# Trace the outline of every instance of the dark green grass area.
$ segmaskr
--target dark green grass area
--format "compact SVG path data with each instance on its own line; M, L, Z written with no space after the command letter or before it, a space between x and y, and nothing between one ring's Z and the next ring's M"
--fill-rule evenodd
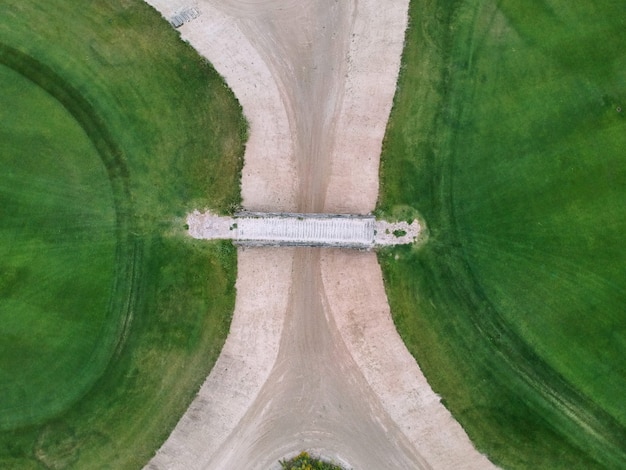
M423 247L379 254L396 325L433 386L479 448L505 468L626 468L626 407L623 396L626 385L626 253L622 243L626 229L626 63L623 6L620 2L465 2L413 1L400 81L383 153L381 213L393 214L407 205L417 210L426 222L430 237Z
M0 313L0 468L141 468L169 434L211 368L226 337L234 301L235 249L228 243L199 243L185 236L183 215L196 207L228 212L239 206L239 175L246 127L236 101L219 76L150 7L139 1L102 1L79 5L71 1L42 2L9 0L0 4Z

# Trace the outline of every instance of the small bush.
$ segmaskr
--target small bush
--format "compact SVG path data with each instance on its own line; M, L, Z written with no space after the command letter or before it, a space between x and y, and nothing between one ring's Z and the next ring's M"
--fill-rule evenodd
M287 470L343 470L343 468L337 465L311 457L307 452L302 452L297 456L289 460L280 461L282 469Z

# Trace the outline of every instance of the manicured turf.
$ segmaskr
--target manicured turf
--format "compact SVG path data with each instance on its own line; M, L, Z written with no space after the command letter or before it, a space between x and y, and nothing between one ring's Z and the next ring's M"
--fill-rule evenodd
M165 439L213 365L227 332L234 301L235 252L230 244L195 242L185 235L183 217L189 209L210 207L225 213L239 204L238 181L246 129L237 103L219 76L184 43L161 17L141 1L45 2L8 0L0 6L0 204L0 468L140 468Z
M626 111L626 89L623 6L620 2L451 2L414 0L401 78L383 155L381 212L394 213L406 205L418 210L429 228L429 241L419 250L402 249L397 263L390 252L380 253L397 328L434 387L480 449L505 468L626 468L626 410L622 393L626 386L626 253L622 243L626 229Z
M112 335L101 334L120 312L108 312L108 301L113 282L116 244L113 199L105 168L90 140L61 104L32 82L6 67L0 66L0 112L2 125L0 143L3 171L0 183L0 246L1 274L0 323L3 327L0 345L0 378L1 390L0 430L40 420L62 410L86 391L103 370L113 348Z

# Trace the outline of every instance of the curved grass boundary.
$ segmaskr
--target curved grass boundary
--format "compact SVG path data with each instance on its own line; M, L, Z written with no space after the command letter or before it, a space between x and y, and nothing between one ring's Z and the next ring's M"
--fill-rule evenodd
M104 158L108 160L117 198L121 257L126 265L119 267L120 285L114 288L126 294L114 300L128 310L127 321L116 326L120 340L116 353L93 388L70 408L43 422L0 432L0 468L140 468L149 460L181 416L215 362L226 336L234 304L236 271L235 249L228 243L199 243L186 237L182 216L191 208L211 208L223 213L236 208L240 200L238 184L247 127L234 97L214 70L187 45L156 12L141 1L101 1L78 6L72 1L49 3L10 0L0 5L0 41L5 62L9 61L63 103L81 124Z
M122 311L111 309L111 293L116 272L116 251L120 252L115 207L107 173L93 144L71 114L47 92L15 71L0 63L0 107L1 121L0 158L3 170L0 180L0 323L2 327L0 346L0 430L32 424L61 411L82 395L102 372L115 348Z
M116 234L117 240L115 281L111 295L110 315L120 318L115 332L106 331L101 334L103 338L117 338L115 346L111 349L119 353L131 322L137 281L137 268L140 255L140 245L133 234L137 232L128 181L129 172L122 152L107 129L106 124L93 107L77 90L64 80L49 67L30 56L5 44L0 43L0 64L7 66L34 83L44 90L63 105L85 132L97 151L107 172L112 191L116 217Z
M492 297L493 285L488 286L469 252L467 214L480 209L480 201L469 199L462 185L472 170L478 174L482 168L473 164L472 148L481 135L477 131L485 120L497 129L498 124L481 117L478 122L471 119L483 103L473 102L488 77L476 72L490 32L498 31L503 51L506 44L499 8L513 8L511 2L447 2L415 0L411 5L411 27L408 33L401 76L386 139L382 163L380 212L392 215L397 206L408 205L421 212L429 229L429 241L416 252L406 248L379 253L395 323L409 350L416 356L428 379L480 450L505 468L621 468L626 465L626 430L616 414L609 413L594 397L582 392L585 382L574 384L555 368L553 358L539 349ZM546 19L536 12L542 2L532 2L533 20L526 23L530 30L540 24L543 32L552 30L556 16ZM519 126L524 124L524 103L505 102L519 114ZM545 54L545 41L529 42L523 47ZM576 65L571 55L554 67L566 66L571 74ZM502 129L499 139L508 143L508 129ZM536 148L539 153L547 141L536 139ZM483 184L497 182L497 176L490 175ZM567 29L560 26L556 34L567 34ZM497 155L487 165L498 166ZM608 99L604 113L615 103ZM499 64L500 57L492 57L491 64ZM502 144L498 148L505 156L507 148ZM534 175L545 174L546 170L536 169ZM471 236L481 235L479 226ZM505 73L500 66L493 74ZM581 74L590 73L587 64ZM585 42L581 50L591 50ZM504 86L501 97L508 98ZM466 217L459 225L459 214ZM492 211L488 217L501 216ZM533 149L529 138L527 147Z

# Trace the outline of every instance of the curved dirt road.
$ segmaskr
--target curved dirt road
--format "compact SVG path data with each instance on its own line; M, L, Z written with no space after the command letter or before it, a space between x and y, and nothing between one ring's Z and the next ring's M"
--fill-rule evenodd
M307 449L357 469L491 468L489 462L476 451L427 384L393 327L375 254L337 250L292 248L288 249L239 249L237 299L230 335L219 359L193 404L148 467L154 469L188 469L275 468L279 459ZM408 0L221 0L178 3L167 0L150 0L167 18L183 7L196 7L202 15L181 28L182 36L213 63L236 93L250 122L250 138L246 150L242 190L246 210L367 213L374 209L378 186L378 162L385 126L392 102L407 16Z
M208 463L207 468L217 469L236 468L269 468L281 458L304 449L316 449L325 456L344 461L355 468L392 469L407 469L430 468L384 410L379 400L367 383L346 347L329 312L321 277L319 249L297 249L293 267L293 284L277 361L269 377L255 401L229 438Z
M345 58L354 15L352 2L334 1L306 1L294 8L272 9L271 5L279 2L257 2L247 7L252 17L243 14L239 23L242 31L247 38L254 38L254 45L269 68L277 84L282 102L288 117L299 184L296 191L296 212L323 212L331 165L331 158L338 115L342 104L347 64ZM230 10L230 5L244 6L244 2L226 1L219 6Z

